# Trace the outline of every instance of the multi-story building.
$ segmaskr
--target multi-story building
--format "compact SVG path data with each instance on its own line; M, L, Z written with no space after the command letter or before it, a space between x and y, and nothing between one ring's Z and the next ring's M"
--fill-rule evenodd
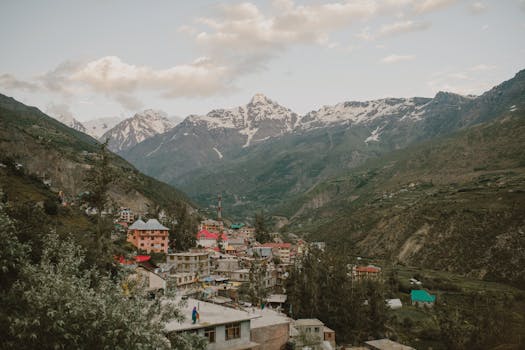
M266 243L261 246L263 247L270 248L272 249L272 253L274 257L278 257L281 263L285 264L289 264L291 261L291 248L292 248L290 243Z
M201 222L199 230L205 230L214 233L222 233L224 230L224 223L221 221L214 220L210 219L207 219Z
M210 257L209 252L183 252L181 253L172 253L167 255L167 263L171 265L175 265L170 269L176 273L193 273L197 274L200 278L211 275Z
M134 214L132 210L128 208L121 208L119 214L119 220L120 222L133 223L134 219L135 219Z
M144 250L148 253L153 252L167 253L168 249L168 243L169 229L161 224L155 219L151 219L145 222L140 219L132 224L128 229L128 234L127 241L131 243L140 250Z

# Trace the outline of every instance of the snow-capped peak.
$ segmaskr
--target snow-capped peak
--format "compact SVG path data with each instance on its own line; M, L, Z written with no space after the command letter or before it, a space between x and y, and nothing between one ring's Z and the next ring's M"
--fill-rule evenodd
M249 103L249 104L253 105L258 104L271 104L274 102L264 95L265 94L260 93L256 93L251 99Z
M166 113L162 111L151 109L147 109L138 113L137 113L132 117L121 122L103 135L102 134L101 140L110 139L109 148L114 151L117 152L130 148L146 139L158 134L166 132L174 126L172 121L169 120Z

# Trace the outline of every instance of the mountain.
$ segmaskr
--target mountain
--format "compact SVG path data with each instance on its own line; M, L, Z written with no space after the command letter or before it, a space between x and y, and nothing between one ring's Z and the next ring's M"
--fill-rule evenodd
M224 160L236 158L237 153L255 144L293 132L298 118L297 114L260 94L256 94L247 105L229 109L216 109L203 116L191 115L171 130L163 134L153 137L122 153L125 158L133 162L138 166L166 181L170 181L195 169L213 165Z
M88 135L68 127L43 113L37 108L27 106L9 97L0 94L0 154L4 160L8 158L21 165L26 173L38 179L44 179L49 182L52 189L57 192L61 191L69 198L75 198L85 190L85 181L86 172L94 165L100 145L97 141ZM166 184L158 181L141 173L130 164L118 156L110 154L110 165L118 176L117 181L110 187L109 194L113 202L118 206L129 207L136 212L143 213L148 212L151 208L166 207L176 202L189 202L188 198L181 192ZM8 187L12 184L8 182L2 185Z
M96 139L98 139L105 133L111 129L120 122L121 122L121 118L117 117L106 117L102 118L95 119L82 123L85 127L85 133L86 133Z
M279 207L284 199L303 193L322 181L342 174L362 164L366 161L412 145L490 120L523 103L525 71L521 71L513 78L497 86L478 97L439 92L432 98L391 98L362 102L346 102L324 107L301 116L259 94L246 105L235 108L214 110L204 116L190 116L170 131L147 140L121 154L144 172L181 188L203 206L207 206L218 191L222 192L225 213L239 219L250 218L255 210L264 209L271 213Z
M173 127L173 123L169 120L164 112L151 109L148 109L136 114L133 117L122 121L106 132L100 137L101 142L109 138L108 148L115 152L121 152L132 147L137 144L157 134L164 133Z
M525 218L525 137L525 98L520 104L512 107L491 121L464 129L456 133L435 139L371 160L341 176L321 182L306 192L282 201L275 213L290 218L286 230L298 232L310 232L310 239L321 240L357 255L380 257L409 265L468 274L473 277L508 282L525 287Z

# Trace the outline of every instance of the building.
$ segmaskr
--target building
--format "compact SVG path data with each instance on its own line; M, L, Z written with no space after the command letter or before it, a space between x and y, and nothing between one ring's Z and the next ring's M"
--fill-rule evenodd
M214 220L210 219L205 219L207 220L202 221L200 225L199 230L205 230L209 232L216 233L222 233L224 230L224 223L221 221Z
M255 256L264 259L271 259L273 256L273 251L272 247L258 246L254 246L256 247L248 248L247 251L248 255L253 256Z
M381 277L381 268L376 266L370 265L366 266L353 266L352 269L352 278L356 280L366 279L371 280L379 280Z
M209 252L184 252L180 253L171 253L167 255L166 263L173 266L169 269L173 273L191 273L195 274L200 278L208 276L211 274L211 269Z
M409 346L406 346L388 339L380 339L378 340L374 340L365 342L365 344L368 349L381 350L416 350L416 349Z
M119 214L119 222L125 222L130 224L133 223L135 218L132 210L128 208L121 208Z
M411 301L412 305L423 307L432 307L434 304L437 296L429 294L426 290L411 290L410 297L411 295Z
M393 309L398 309L402 308L402 303L400 299L398 298L394 299L386 299L386 303L388 308Z
M330 344L334 350L336 347L336 340L335 335L336 335L335 331L325 326L324 327L324 341L330 343Z
M257 309L254 313L260 316L251 320L251 340L259 344L258 350L277 350L284 349L289 339L290 327L291 319L282 314L270 309L267 308L263 309Z
M261 246L263 247L267 247L272 249L272 252L273 256L279 258L280 262L284 264L289 264L291 261L291 244L289 243L266 243Z
M322 347L324 340L324 323L317 319L300 319L293 322L294 332L292 332L294 341L296 345L296 349L301 349L305 347L308 347L314 350L322 349Z
M238 350L259 349L259 344L251 340L251 333L250 320L261 316L243 311L237 310L214 304L189 298L186 303L181 309L182 314L186 316L184 320L180 322L176 320L169 322L165 327L166 333L177 332L190 332L195 333L207 338L208 342L207 350ZM199 316L199 322L193 323L191 316L194 307L198 310Z
M216 247L218 246L219 234L214 232L211 232L205 229L201 229L197 234L196 238L197 240L196 242L197 246L202 246L200 247L209 248ZM224 242L224 246L227 246L228 238L226 234L222 233L220 237L221 237L222 242Z
M127 241L131 243L140 250L144 250L148 253L152 252L159 253L167 253L169 240L168 241L169 229L161 224L155 219L151 219L145 222L140 219L132 224L128 229L128 234Z

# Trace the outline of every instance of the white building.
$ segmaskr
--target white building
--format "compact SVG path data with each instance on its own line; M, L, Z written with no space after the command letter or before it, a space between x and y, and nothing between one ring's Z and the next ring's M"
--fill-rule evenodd
M181 322L175 320L168 323L165 328L166 332L194 332L208 339L208 350L236 350L259 349L259 344L251 341L250 324L250 320L261 316L243 311L236 310L218 305L197 300L190 298L181 310L186 319ZM199 322L193 324L191 317L192 311L195 306L199 313Z

